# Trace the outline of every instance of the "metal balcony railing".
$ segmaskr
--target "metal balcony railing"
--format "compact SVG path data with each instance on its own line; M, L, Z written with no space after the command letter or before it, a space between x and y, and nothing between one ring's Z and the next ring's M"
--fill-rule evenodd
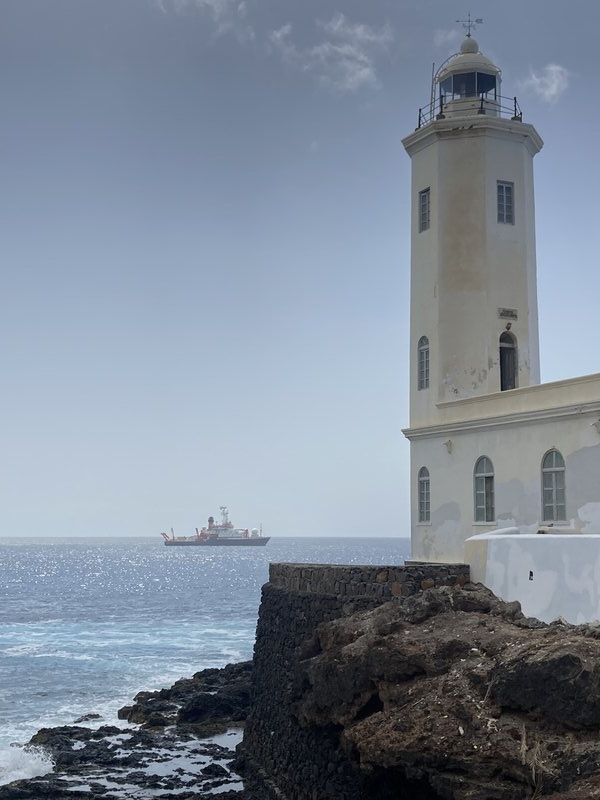
M516 97L511 98L499 96L493 97L481 95L481 97L474 96L449 99L442 95L427 106L419 108L417 130L426 125L436 120L457 118L475 114L486 115L522 122L522 113Z

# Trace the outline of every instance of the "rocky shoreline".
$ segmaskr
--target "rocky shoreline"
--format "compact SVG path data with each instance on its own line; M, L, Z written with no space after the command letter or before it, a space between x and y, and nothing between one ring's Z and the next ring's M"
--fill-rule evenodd
M224 800L258 800L258 796L246 788L232 764L250 706L252 662L244 662L219 669L206 669L189 678L177 681L171 688L138 693L132 705L120 709L118 717L132 724L125 727L104 726L94 729L77 725L42 729L32 737L26 748L42 748L53 760L55 767L53 773L0 786L0 800L98 800L119 800L142 797L164 800L175 797L184 800L220 797ZM92 714L78 723L94 719Z

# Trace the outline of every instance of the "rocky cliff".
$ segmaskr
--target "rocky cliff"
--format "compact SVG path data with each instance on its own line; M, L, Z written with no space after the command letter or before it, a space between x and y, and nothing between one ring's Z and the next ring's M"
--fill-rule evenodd
M359 800L402 798L419 800L519 800L544 796L568 799L600 797L600 627L542 623L522 616L518 603L505 604L480 585L466 584L450 578L445 585L377 604L374 608L353 613L348 604L339 604L337 617L320 623L291 654L294 630L306 628L315 594L273 586L266 589L261 610L262 624L270 625L270 643L266 643L260 622L256 655L256 694L245 739L246 768L263 774L271 786L271 796L295 800ZM270 613L287 605L291 615L272 618ZM272 659L264 671L263 659Z

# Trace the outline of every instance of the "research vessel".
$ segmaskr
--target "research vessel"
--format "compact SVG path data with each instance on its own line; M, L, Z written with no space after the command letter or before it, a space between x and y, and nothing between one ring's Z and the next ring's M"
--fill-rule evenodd
M200 530L196 527L196 533L190 536L176 536L171 528L171 536L163 531L162 535L165 546L265 546L271 537L262 535L262 529L235 528L229 518L227 506L220 506L222 518L220 523L216 523L212 515L208 519L208 525Z

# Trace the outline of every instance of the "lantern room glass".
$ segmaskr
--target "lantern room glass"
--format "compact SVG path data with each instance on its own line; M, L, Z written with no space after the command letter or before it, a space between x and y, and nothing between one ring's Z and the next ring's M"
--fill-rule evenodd
M446 102L471 97L481 97L496 100L497 96L496 94L497 82L495 75L481 72L469 72L457 73L450 75L440 83L440 90Z

